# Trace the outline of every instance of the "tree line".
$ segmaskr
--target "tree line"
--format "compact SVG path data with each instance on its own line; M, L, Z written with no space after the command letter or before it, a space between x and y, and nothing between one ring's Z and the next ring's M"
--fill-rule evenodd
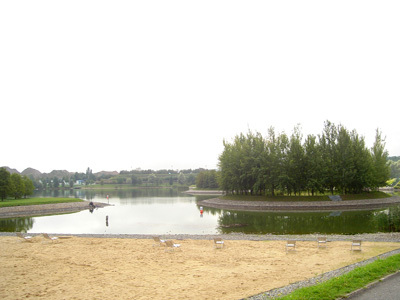
M17 199L28 196L33 194L34 188L33 183L31 179L25 176L21 176L20 174L16 173L11 174L4 168L0 168L0 196L2 201L9 197L13 197Z
M269 194L273 196L278 193L285 194L300 194L306 192L310 194L330 192L331 194L338 193L359 193L367 189L373 189L384 186L390 175L390 169L387 159L388 153L385 149L385 143L380 131L376 130L375 142L371 149L367 148L363 137L359 136L356 130L349 131L342 125L337 126L329 121L325 121L322 133L318 136L309 135L304 139L299 127L295 127L290 137L283 133L277 134L273 127L269 128L267 136L263 137L260 133L249 131L246 135L242 133L236 136L232 142L224 142L224 149L219 158L219 164L220 174L219 179L220 187L228 193L245 194Z

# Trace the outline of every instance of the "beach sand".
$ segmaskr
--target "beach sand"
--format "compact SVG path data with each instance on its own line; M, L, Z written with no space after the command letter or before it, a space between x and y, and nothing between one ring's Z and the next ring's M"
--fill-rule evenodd
M174 240L181 245L180 250L166 253L163 246L153 246L154 242L150 239L91 238L73 237L53 242L46 240L40 236L34 237L32 243L10 236L0 237L0 299L7 299L230 299L240 299L313 277L322 273L360 261L400 247L400 243L364 242L361 252L350 251L350 241L341 241L329 242L326 249L318 249L316 241L297 241L297 251L290 253L285 252L285 241L260 241L226 240L224 249L214 249L212 240Z

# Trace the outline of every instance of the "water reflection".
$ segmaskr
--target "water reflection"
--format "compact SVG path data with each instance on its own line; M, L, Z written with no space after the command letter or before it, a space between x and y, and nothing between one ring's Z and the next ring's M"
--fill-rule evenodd
M375 213L374 218L375 224L378 230L384 232L400 232L400 207L398 206L393 206L395 207L391 207L386 210L378 212Z
M351 234L400 231L400 209L397 205L385 210L372 211L320 212L253 212L233 211L210 208L204 210L218 216L219 233L230 233L235 232L249 234L307 234L311 233L332 234Z
M33 226L34 221L32 217L25 217L23 218L4 219L0 219L0 231L3 232L28 232Z
M248 234L306 234L310 233L333 234L348 234L382 232L400 231L400 208L396 206L386 209L372 211L328 212L246 212L208 208L199 206L198 201L211 196L189 196L173 189L137 189L135 190L72 190L53 192L45 192L37 196L77 197L92 201L110 203L112 206L70 214L36 217L0 219L0 231L12 232L17 231L36 233L46 232L80 234L78 233L143 234L209 234L238 232Z

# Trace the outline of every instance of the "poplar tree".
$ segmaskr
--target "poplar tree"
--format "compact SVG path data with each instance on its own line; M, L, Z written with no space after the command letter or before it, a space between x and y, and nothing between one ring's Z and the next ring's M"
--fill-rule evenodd
M385 140L382 136L378 128L376 131L375 140L374 144L371 150L372 156L373 174L373 178L372 185L376 188L380 186L385 186L386 182L390 177L390 167L387 158L389 153L385 149Z

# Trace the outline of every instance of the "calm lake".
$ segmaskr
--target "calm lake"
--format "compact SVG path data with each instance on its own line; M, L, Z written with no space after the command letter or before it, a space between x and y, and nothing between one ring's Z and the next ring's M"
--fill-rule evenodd
M400 214L398 206L387 209L369 211L333 212L243 212L208 208L204 207L204 214L200 216L200 208L197 202L214 196L192 196L182 193L175 189L136 189L134 190L80 190L49 192L38 192L33 196L54 197L73 197L112 204L107 207L96 209L92 212L88 210L76 213L48 216L0 219L0 231L5 232L21 231L31 233L82 234L212 234L238 232L249 234L306 234L310 233L333 234L348 234L382 232L400 230Z

